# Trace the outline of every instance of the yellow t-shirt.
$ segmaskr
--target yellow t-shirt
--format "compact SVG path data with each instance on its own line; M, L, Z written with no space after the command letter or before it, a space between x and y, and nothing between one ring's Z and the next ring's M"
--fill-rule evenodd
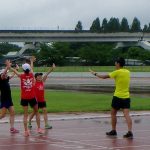
M114 71L110 73L109 74L110 78L114 78L115 80L116 89L115 90L114 96L121 98L129 98L130 96L129 92L130 78L130 71L126 69L119 69Z

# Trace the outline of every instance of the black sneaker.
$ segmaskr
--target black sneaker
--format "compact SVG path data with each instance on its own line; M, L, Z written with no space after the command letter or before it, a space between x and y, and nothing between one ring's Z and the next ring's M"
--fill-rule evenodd
M111 130L110 132L106 132L106 135L109 136L117 136L117 134L116 130Z
M129 131L122 137L127 138L128 138L132 139L133 137L133 133L130 131Z

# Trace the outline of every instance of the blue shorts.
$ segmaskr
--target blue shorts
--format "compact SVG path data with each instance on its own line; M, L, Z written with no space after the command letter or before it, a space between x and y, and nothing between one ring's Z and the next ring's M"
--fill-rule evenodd
M13 103L12 100L4 100L6 101L1 101L0 104L0 109L5 108L9 109L12 105L13 107Z

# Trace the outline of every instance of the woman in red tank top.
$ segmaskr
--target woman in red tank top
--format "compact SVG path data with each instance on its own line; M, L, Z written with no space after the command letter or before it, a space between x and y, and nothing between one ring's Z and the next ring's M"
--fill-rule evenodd
M32 57L30 60L31 64L31 67L28 63L26 63L22 65L23 73L21 74L17 71L11 67L11 63L8 64L8 67L20 78L21 86L21 102L20 104L22 105L24 112L23 123L24 121L24 130L25 130L24 134L25 136L29 136L29 134L30 134L27 126L28 116L28 105L30 105L34 112L36 116L37 127L37 132L41 134L41 133L45 133L44 132L40 127L40 118L38 110L38 105L35 97L34 86L34 77L32 68L34 59L36 58Z

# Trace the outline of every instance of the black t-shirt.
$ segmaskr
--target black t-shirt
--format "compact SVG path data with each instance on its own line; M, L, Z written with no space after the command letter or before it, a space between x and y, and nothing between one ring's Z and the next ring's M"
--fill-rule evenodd
M9 81L9 78L10 80L9 76L5 79L2 80L0 75L0 83L1 97L1 101L12 100L11 95L11 91Z

